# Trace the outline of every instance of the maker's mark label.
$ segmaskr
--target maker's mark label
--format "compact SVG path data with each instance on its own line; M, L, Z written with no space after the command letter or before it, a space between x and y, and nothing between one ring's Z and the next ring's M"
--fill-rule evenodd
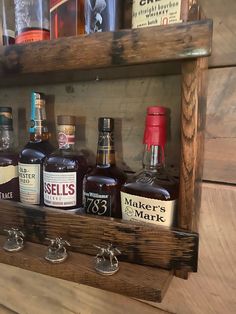
M152 26L159 25L163 25L181 22L181 0L133 0L132 23L132 28L139 28Z
M165 201L133 195L121 191L122 219L126 220L147 222L160 225L169 227L173 225L176 206L176 200Z

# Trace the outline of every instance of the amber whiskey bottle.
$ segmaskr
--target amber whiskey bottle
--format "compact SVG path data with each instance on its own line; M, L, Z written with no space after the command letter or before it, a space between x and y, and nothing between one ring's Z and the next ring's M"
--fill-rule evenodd
M121 190L122 218L126 220L147 222L170 227L174 225L177 205L178 193L178 185L175 179L169 176L165 169L164 147L166 142L166 110L162 107L148 107L147 112L146 123L144 137L144 145L145 145L143 161L143 169L131 177L123 186Z
M98 125L99 136L98 138L97 157L96 166L90 173L85 176L84 183L84 206L87 214L95 214L93 215L121 218L120 193L121 185L125 183L126 177L125 173L116 166L114 142L113 132L114 128L114 120L111 118L99 118Z
M58 132L58 142L59 148L44 160L44 204L47 206L54 207L66 210L70 209L74 209L82 207L82 188L84 175L87 171L87 163L85 158L82 154L75 150L75 130L76 120L75 116L57 116Z
M33 92L31 102L31 120L30 135L30 139L19 155L19 172L20 194L20 200L22 203L38 205L43 205L43 162L46 156L50 154L53 150L53 146L49 143L49 134L47 126L45 108L45 98L43 93Z
M81 34L84 34L85 30L84 13L84 0L50 0L50 35L51 39L55 39L61 37L73 36Z
M18 166L18 154L14 151L13 136L13 130L12 109L9 107L0 107L0 199L8 200L19 201L19 189Z

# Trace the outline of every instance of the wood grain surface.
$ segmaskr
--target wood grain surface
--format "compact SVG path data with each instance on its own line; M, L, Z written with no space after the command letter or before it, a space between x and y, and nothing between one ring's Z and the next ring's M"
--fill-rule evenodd
M116 32L106 32L47 41L37 42L28 44L14 45L6 47L0 47L0 77L3 78L11 75L35 73L47 73L59 71L91 69L136 64L153 63L163 61L184 59L210 55L211 51L212 27L212 20L200 21L162 26L130 30L123 30Z
M27 240L32 242L48 244L47 238L54 238L60 236L69 241L71 245L71 250L95 256L97 254L97 250L94 245L102 246L112 242L122 253L119 259L139 264L162 267L168 269L177 269L186 268L190 271L197 271L198 243L198 234L185 232L180 230L171 230L168 228L160 227L150 224L129 222L116 219L104 217L99 217L91 215L76 215L59 210L45 209L35 206L26 206L7 201L0 201L0 214L1 218L0 225L0 233L8 227L18 227L26 234Z
M66 262L59 264L49 264L44 258L46 251L46 246L35 244L28 242L22 251L15 253L10 253L3 250L2 247L5 241L5 237L0 236L0 262L6 264L58 278L79 283L128 296L157 302L161 302L173 276L172 276L171 272L159 269L144 267L145 266L132 265L128 263L120 263L120 269L117 274L110 276L103 276L97 273L94 268L94 257L70 252Z

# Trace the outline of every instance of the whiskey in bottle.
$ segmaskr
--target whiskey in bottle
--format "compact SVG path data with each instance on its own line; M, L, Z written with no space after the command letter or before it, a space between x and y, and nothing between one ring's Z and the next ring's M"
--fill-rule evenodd
M53 148L49 141L49 134L47 126L45 108L45 98L43 94L37 92L33 92L31 102L31 119L30 136L30 140L23 149L20 153L19 158L19 172L20 194L20 200L22 203L38 205L43 205L43 162L46 156L50 154L53 150Z
M84 17L84 0L50 0L50 38L55 39L61 37L73 36L81 34L84 34L85 30L84 31L85 26Z
M120 193L121 185L125 183L126 177L125 173L116 166L114 142L113 132L114 128L114 120L111 118L107 118L99 118L98 124L99 138L98 136L97 159L95 168L88 174L84 177L84 206L87 214L95 214L93 215L121 218Z
M9 107L0 107L0 199L8 200L19 201L19 189L18 166L18 154L14 151L13 138L13 130L12 109Z
M144 143L145 147L143 161L143 169L134 175L125 183L121 189L122 218L125 220L146 222L169 227L175 225L175 219L178 194L178 185L175 179L169 176L165 168L164 159L164 149L166 141L166 110L162 107L148 107L147 112L146 123L144 137Z
M58 142L59 148L44 160L44 204L50 207L54 207L66 210L70 209L74 209L82 207L82 188L84 175L87 171L87 163L85 158L82 154L75 150L75 130L76 120L75 116L57 116L58 132Z

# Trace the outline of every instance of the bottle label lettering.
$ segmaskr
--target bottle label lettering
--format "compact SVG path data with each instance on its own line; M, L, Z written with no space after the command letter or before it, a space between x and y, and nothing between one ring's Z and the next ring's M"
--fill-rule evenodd
M20 195L20 202L35 205L40 204L40 182L41 178L40 174L41 166L40 164L27 164L19 163L19 173Z
M50 172L44 171L44 201L45 205L55 207L69 207L76 206L77 202L77 187L76 172L66 172L62 173L54 172Z
M18 166L8 165L10 166L0 167L0 199L9 200L18 200L18 191L19 187L18 178Z
M94 193L95 192L84 192L84 200L86 213L100 216L104 216L111 217L111 197L110 195Z
M137 28L153 26L158 25L163 25L177 23L181 22L181 4L182 0L133 0L132 23L132 28Z
M147 222L155 224L169 227L173 225L176 205L176 200L169 201L165 201L143 197L121 192L122 219L132 221L138 221Z

